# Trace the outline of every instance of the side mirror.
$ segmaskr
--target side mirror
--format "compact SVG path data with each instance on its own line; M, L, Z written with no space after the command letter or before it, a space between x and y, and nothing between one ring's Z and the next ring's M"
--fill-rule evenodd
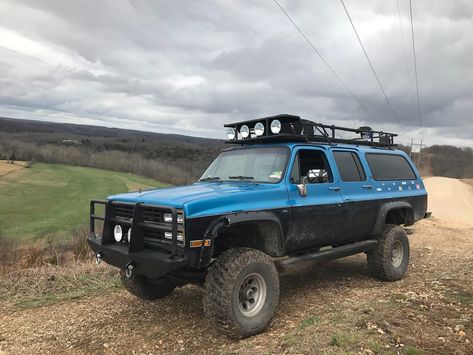
M307 184L310 183L323 183L328 182L328 172L324 169L312 169L308 171L307 176L303 177L302 182L302 183L297 185L298 190L302 198L307 196Z

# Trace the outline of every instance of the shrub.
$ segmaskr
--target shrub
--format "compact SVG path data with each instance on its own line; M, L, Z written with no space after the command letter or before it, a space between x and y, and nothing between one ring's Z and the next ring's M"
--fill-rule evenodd
M17 264L19 257L18 245L14 240L6 237L0 232L0 274L4 273L13 265Z
M82 261L90 258L91 254L90 250L87 244L88 230L86 227L76 227L72 232L72 249L75 261Z

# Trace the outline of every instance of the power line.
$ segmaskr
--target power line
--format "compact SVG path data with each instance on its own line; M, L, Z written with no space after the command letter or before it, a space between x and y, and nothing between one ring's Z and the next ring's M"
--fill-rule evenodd
M412 4L411 0L409 0L409 8L410 14L411 28L412 44L414 63L415 81L416 85L417 103L419 122L421 129L423 126L422 117L421 113L420 102L419 94L418 79L417 69L416 58L415 41L414 36L414 28L413 19Z
M410 72L408 64L407 54L405 40L404 32L402 23L401 14L399 3L399 0L395 0L396 2L397 11L398 17L401 36L403 52L405 66L406 70L406 75L409 83L410 79ZM408 85L409 95L410 99L412 99L412 96L411 85Z
M343 0L340 0L347 16L350 23L361 47L363 51L368 63L381 91L390 110L393 116L397 123L401 126L400 122L387 96L378 76L373 66L359 35L348 11L347 8L344 3Z
M302 30L293 20L290 16L277 0L273 0L274 2L284 14L287 18L292 24L299 33L314 52L322 61L331 72L334 76L342 85L350 95L358 104L360 108L367 112L371 119L376 120L358 98L352 91L345 82L327 61L316 48L311 41L305 34Z

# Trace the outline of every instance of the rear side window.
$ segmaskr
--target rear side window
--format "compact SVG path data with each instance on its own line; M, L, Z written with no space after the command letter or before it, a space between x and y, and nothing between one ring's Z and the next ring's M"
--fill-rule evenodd
M340 175L342 181L347 182L364 181L366 180L366 176L362 166L359 158L357 154L353 152L343 151L334 151L333 155L337 165Z
M375 180L414 180L417 178L412 168L406 159L406 158L400 155L384 154L366 154L366 158L372 173Z

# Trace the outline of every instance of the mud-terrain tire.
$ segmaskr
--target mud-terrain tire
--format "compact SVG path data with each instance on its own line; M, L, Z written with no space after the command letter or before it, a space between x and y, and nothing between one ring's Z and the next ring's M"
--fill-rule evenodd
M140 299L150 301L162 298L168 295L173 291L176 286L167 278L154 279L141 275L131 275L130 279L125 276L125 271L120 269L120 275L121 281L125 289L132 294Z
M228 336L232 338L243 338L260 333L266 329L274 315L279 299L279 275L272 259L266 254L258 250L247 248L236 248L225 251L212 265L206 277L204 287L203 306L206 317Z
M402 279L408 269L410 253L408 237L404 230L401 226L390 224L386 224L378 237L378 243L374 250L367 253L368 266L375 277L385 281L396 281Z

